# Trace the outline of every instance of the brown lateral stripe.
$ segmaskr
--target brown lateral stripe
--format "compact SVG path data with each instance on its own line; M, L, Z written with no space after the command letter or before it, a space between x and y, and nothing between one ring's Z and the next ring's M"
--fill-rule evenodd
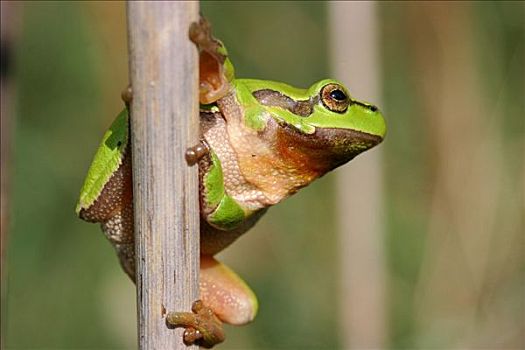
M296 101L289 97L277 91L269 89L264 89L253 92L253 96L262 104L268 106L280 107L289 111L294 114L299 116L306 117L310 115L313 111L313 107L318 101L318 97L317 99L313 99Z

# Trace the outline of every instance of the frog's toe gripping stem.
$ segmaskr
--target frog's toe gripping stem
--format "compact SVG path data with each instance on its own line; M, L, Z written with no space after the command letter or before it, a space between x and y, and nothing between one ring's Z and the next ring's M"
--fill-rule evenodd
M190 147L186 150L185 157L185 158L187 162L190 166L195 164L206 155L209 154L209 148L205 142L201 140L197 145Z
M225 65L227 58L226 50L220 41L214 38L211 33L211 27L209 23L205 18L201 16L198 22L194 22L190 25L189 34L190 40L195 43L199 51L199 73L200 91L199 96L201 104L209 104L215 102L226 94L229 89L229 81L226 75L224 64Z
M121 98L125 104L127 109L129 110L129 107L131 102L133 98L133 93L131 85L128 85L121 93Z
M211 26L209 22L201 15L198 22L193 22L190 26L189 33L189 37L191 41L195 44L200 51L207 51L217 59L220 64L224 63L226 56L218 51L221 45L220 41L214 38L211 33Z
M223 331L222 323L212 310L204 305L201 300L196 300L192 306L192 312L171 312L167 314L166 322L169 327L184 327L185 329L183 337L185 344L189 345L194 344L207 348L210 348L219 343L223 342L225 338L224 329Z

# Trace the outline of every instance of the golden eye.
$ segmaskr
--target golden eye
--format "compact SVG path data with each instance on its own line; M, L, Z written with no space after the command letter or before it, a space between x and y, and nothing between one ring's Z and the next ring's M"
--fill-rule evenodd
M324 106L331 111L339 113L344 113L347 109L350 103L350 99L345 89L341 85L332 83L323 87L321 91L321 100Z

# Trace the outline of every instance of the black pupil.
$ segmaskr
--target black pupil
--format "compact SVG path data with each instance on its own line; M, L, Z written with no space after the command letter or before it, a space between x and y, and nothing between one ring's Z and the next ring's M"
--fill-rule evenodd
M342 91L338 89L331 91L330 93L330 97L338 101L343 101L347 99L346 94Z

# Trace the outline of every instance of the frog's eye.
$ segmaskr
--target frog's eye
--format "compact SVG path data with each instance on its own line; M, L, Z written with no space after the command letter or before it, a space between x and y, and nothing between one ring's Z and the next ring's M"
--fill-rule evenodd
M324 86L321 91L321 100L324 106L331 111L339 113L344 113L347 109L350 103L350 99L345 89L341 85L332 83Z

